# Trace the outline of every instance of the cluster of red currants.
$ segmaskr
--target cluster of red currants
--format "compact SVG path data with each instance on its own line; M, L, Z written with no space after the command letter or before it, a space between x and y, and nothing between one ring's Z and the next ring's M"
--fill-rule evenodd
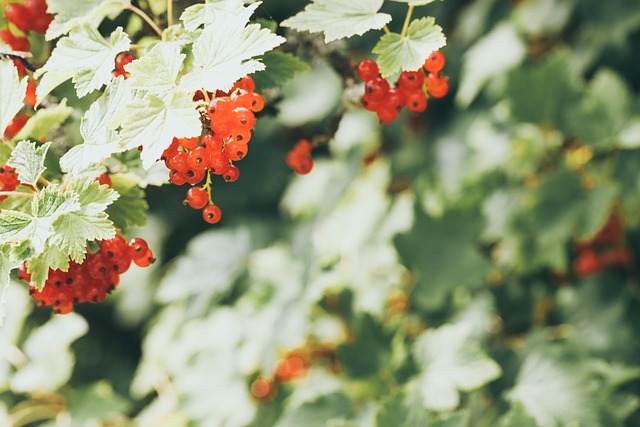
M116 56L115 61L115 68L112 72L113 77L123 76L125 79L130 75L125 71L124 67L128 64L137 59L136 55L130 52L121 52Z
M45 33L53 19L51 15L47 14L47 4L45 0L25 0L24 4L18 3L7 3L4 8L6 19L14 25L21 31L25 33L32 31L41 34Z
M101 303L109 293L119 285L120 275L128 270L132 262L141 267L147 267L155 261L154 257L145 240L141 238L134 238L128 241L120 235L113 238L101 241L99 250L95 252L90 252L81 264L71 261L68 271L54 270L50 269L43 289L39 292L32 283L29 287L29 294L36 300L40 306L52 306L55 313L64 314L71 312L75 303ZM27 282L31 282L31 278L27 271L25 264L19 270L20 277Z
M380 76L378 64L373 59L364 59L358 64L356 69L358 78L365 83L365 92L361 100L363 106L366 110L375 112L382 123L389 123L394 122L399 113L405 106L413 113L420 113L426 110L428 102L428 97L441 98L447 94L449 89L448 78L441 72L445 63L445 55L439 51L434 51L426 59L422 68L416 71L402 71L394 87L384 78Z
M20 183L18 176L15 169L3 163L0 167L0 191L14 191ZM0 197L0 202L7 198L6 194Z
M255 114L263 109L264 101L261 95L255 92L255 83L251 77L244 77L236 82L228 93L219 91L215 94L198 92L193 99L197 101L203 101L206 108L206 118L203 119L205 131L203 136L191 138L174 138L171 145L164 152L161 158L170 171L169 180L176 185L191 184L185 203L195 209L203 209L202 214L206 222L213 224L221 220L222 213L219 207L213 203L211 196L211 175L221 175L226 182L234 182L239 178L240 170L233 162L243 159L248 151L248 143L252 136L251 132L256 122ZM197 185L206 179L205 184Z
M311 156L312 145L310 141L306 139L300 139L292 149L287 154L286 159L288 166L292 168L297 173L301 175L307 174L313 169L314 162Z
M575 247L577 252L577 256L573 263L573 270L576 275L580 277L585 277L594 275L599 273L610 267L617 266L627 266L631 263L632 259L631 253L624 240L624 229L623 220L619 213L613 213L605 225L591 240L575 242Z

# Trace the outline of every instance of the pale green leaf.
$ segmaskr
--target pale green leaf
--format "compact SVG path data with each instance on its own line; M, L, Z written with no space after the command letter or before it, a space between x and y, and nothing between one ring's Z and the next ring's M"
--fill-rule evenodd
M40 140L48 135L50 131L61 124L70 116L73 111L72 107L67 106L66 99L62 99L59 104L47 106L47 108L38 109L32 117L28 121L15 137L18 140L30 138Z
M107 207L118 198L117 192L104 185L90 179L85 178L71 184L67 191L77 193L80 209L60 216L53 224L55 233L50 242L60 248L74 261L80 263L85 259L87 241L101 240L113 238L115 234L115 228L105 211Z
M68 253L63 251L59 246L47 244L43 252L36 256L29 259L27 265L27 270L31 277L31 281L38 290L42 290L49 275L49 270L56 270L67 271L69 268L69 257Z
M46 155L51 143L39 144L35 142L25 141L20 141L15 148L10 158L7 162L8 165L15 168L19 176L20 182L34 186L46 168L44 165Z
M87 321L81 316L75 313L70 313L63 316L55 316L43 325L33 329L21 348L25 355L26 362L20 365L11 379L11 390L21 393L38 391L52 393L67 383L73 371L74 363L74 356L71 350L71 344L88 331Z
M138 89L160 94L171 90L176 87L176 80L184 59L186 55L180 53L181 47L178 43L166 42L160 42L153 46L145 55L129 64L125 67L126 71L130 73L129 82L131 88Z
M483 352L479 344L471 338L472 328L466 322L456 324L447 324L437 329L428 330L419 336L414 347L414 355L416 362L423 368L418 380L418 387L423 399L424 405L430 409L443 411L455 409L459 403L459 390L470 391L478 388L499 377L501 373L501 367Z
M383 0L365 0L353 1L331 0L314 0L302 11L280 23L284 27L289 27L300 31L323 32L327 43L339 39L363 34L372 29L379 29L391 21L392 17L387 13L377 13L383 4Z
M430 53L443 47L446 43L446 39L440 26L435 23L435 18L431 17L424 17L424 18L413 20L409 26L405 38L396 33L391 33L383 35L372 51L379 55L378 60L381 74L386 77L404 70L419 70L423 65L425 60Z
M75 194L68 194L59 192L57 186L51 185L36 193L31 203L31 214L9 210L3 210L0 214L0 244L20 245L24 242L29 242L29 246L33 251L34 256L40 253L45 249L46 241L54 234L53 223L60 215L79 210L80 205Z
M114 67L114 58L118 53L129 49L131 43L128 36L120 26L112 33L109 40L102 37L97 28L87 24L81 26L74 30L66 37L59 40L50 57L42 68L38 69L34 75L37 78L42 76L36 91L39 104L46 95L62 83L71 78L75 86L78 96L82 97L108 83L112 78L112 71Z
M564 360L556 355L544 354L540 352L529 353L522 364L516 380L515 386L508 394L508 399L520 403L529 415L533 417L541 427L553 427L570 425L577 422L581 425L598 425L597 420L596 407L587 385L587 381L583 378L579 367L570 360Z
M166 94L168 95L162 98L151 93L143 99L127 105L123 110L125 114L120 135L127 149L142 147L141 158L143 167L148 170L161 156L164 150L171 144L173 137L193 137L201 135L201 126L200 117L194 103L181 92Z
M238 19L242 22L247 22L256 9L263 2L256 2L250 5L245 6L243 0L209 0L203 4L197 4L186 8L180 18L185 28L190 31L195 31L200 25L211 25L216 26L230 19Z
M52 40L67 33L73 29L84 24L97 28L105 17L115 18L121 12L130 4L130 0L84 0L80 1L74 0L47 0L47 12L54 15L54 19L51 23L46 33L46 40Z
M60 165L63 171L71 173L76 173L95 163L99 162L118 152L124 151L125 149L112 123L114 117L133 97L132 91L123 77L118 77L111 82L102 96L92 104L88 111L83 116L80 127L80 132L84 139L84 143L71 148L60 160Z
M207 26L193 45L193 70L182 77L180 84L181 88L187 92L193 92L199 89L205 89L209 91L222 90L229 90L235 81L247 75L266 68L261 62L252 58L263 54L282 44L285 39L272 33L270 30L262 28L259 24L246 25L246 20L237 18L229 19L215 26Z
M5 244L0 250L0 327L2 327L6 313L5 312L6 298L5 294L10 282L10 273L13 268L17 267L17 263L12 261L9 255L9 247Z
M3 134L6 128L11 121L22 107L27 85L27 79L23 78L21 82L17 70L12 61L0 61L0 92L0 134Z

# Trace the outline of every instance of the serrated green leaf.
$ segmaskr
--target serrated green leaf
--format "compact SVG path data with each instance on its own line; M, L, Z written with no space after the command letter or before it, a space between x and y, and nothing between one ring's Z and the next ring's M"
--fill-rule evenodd
M391 33L383 35L372 51L379 55L378 62L381 74L386 77L404 70L419 70L423 65L425 60L430 53L446 45L446 39L440 26L435 24L435 18L431 17L424 17L424 18L413 20L409 26L405 38L396 33Z
M22 107L26 91L27 82L27 78L20 79L15 65L10 61L0 61L0 80L2 83L0 86L0 134L4 134L5 129L18 112Z
M51 145L51 142L40 144L28 141L20 141L14 149L10 158L7 163L10 166L15 168L18 174L19 179L21 183L27 184L35 186L38 180L46 168L44 165L45 158L48 150Z
M69 255L56 245L49 245L48 243L43 252L36 256L29 259L27 265L27 270L31 277L31 281L38 290L42 290L49 275L49 270L58 270L67 271L69 268Z
M500 419L499 427L538 427L538 425L533 418L530 417L525 411L521 404L517 403L513 405L513 406L507 414Z
M499 377L502 371L499 365L485 354L478 343L471 338L472 328L466 323L446 324L438 329L427 330L417 338L413 351L416 362L422 367L422 371L417 381L417 386L422 396L425 407L435 410L448 411L455 409L459 404L459 395L458 390L469 391L476 389Z
M57 186L50 185L39 192L35 193L31 206L31 214L9 210L3 210L0 214L0 243L18 245L26 241L33 250L34 256L44 251L46 242L54 233L53 223L60 215L81 209L76 194L67 194L59 192Z
M183 76L180 82L180 88L191 93L203 88L209 91L222 90L229 90L235 81L244 76L265 69L264 64L253 58L269 51L283 43L285 39L256 24L247 25L246 18L229 18L215 26L207 26L193 44L193 62L192 71Z
M130 5L130 0L85 0L81 1L71 0L47 0L47 12L54 15L54 19L51 23L46 33L46 40L52 40L67 33L73 29L86 24L97 29L99 25L105 17L116 18L114 17Z
M253 75L256 87L256 91L260 92L261 90L274 87L282 86L290 80L298 73L302 73L307 71L311 68L308 64L292 54L275 51L264 53L259 59L265 66L265 70L257 72Z
M247 22L262 2L256 2L246 6L242 0L208 0L203 4L197 4L186 8L180 18L185 28L190 31L194 31L201 25L209 25L216 26L230 19L237 19L243 22Z
M96 27L86 24L75 29L66 37L59 40L50 57L42 68L38 69L33 75L37 78L42 77L36 90L38 104L43 100L45 96L62 83L71 78L75 86L78 96L82 97L106 84L111 81L115 55L130 48L130 39L120 26L112 32L109 40L104 39Z
M195 137L201 134L202 127L199 114L195 107L195 103L187 97L183 92L167 93L163 98L150 94L141 100L130 103L123 109L124 117L120 134L126 149L142 147L141 158L143 167L148 170L161 156L164 150L169 147L174 137Z
M375 374L385 363L385 361L390 356L388 351L391 341L391 337L385 333L373 318L367 314L358 319L354 322L353 329L354 333L357 338L354 342L345 343L338 345L337 352L343 367L353 378L364 377Z
M339 39L363 34L371 29L380 29L392 19L391 15L384 13L377 13L383 4L383 0L363 0L346 2L341 0L314 0L296 15L281 22L281 26L293 28L299 31L323 32L327 43Z
M92 104L83 117L80 126L80 132L85 142L71 148L60 160L60 166L63 171L75 174L95 163L102 161L115 153L124 151L125 149L118 134L114 129L116 125L112 123L115 115L119 114L124 106L134 98L132 91L123 77L118 77L111 82L102 96Z
M115 227L104 210L118 198L118 193L108 187L90 179L85 178L72 183L66 191L78 194L79 210L61 215L53 224L55 232L51 240L52 244L57 246L73 260L80 263L84 260L86 253L87 241L102 240L114 237L115 233Z
M431 426L427 409L412 395L408 395L403 389L398 389L393 392L383 400L376 415L376 427L409 427L420 426L427 427Z
M136 179L123 174L115 174L111 176L112 184L112 188L120 194L120 197L105 210L116 227L123 229L138 226L142 227L146 225L148 205L145 198L145 193L138 184Z
M176 88L176 80L184 59L186 55L180 53L181 47L178 43L166 42L160 42L155 45L143 56L125 66L126 71L130 73L128 81L131 88L161 94Z
M31 138L32 139L41 140L47 136L51 130L63 123L71 115L73 111L72 107L67 106L66 99L62 99L59 104L55 105L47 106L47 108L38 109L32 117L28 121L15 137L18 140Z

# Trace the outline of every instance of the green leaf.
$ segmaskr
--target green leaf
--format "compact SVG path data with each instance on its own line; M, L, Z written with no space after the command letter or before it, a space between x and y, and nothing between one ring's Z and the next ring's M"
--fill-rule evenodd
M0 81L3 83L0 86L0 134L4 134L5 129L22 107L24 98L26 93L27 78L23 78L21 82L17 70L12 61L6 61L2 60L0 63Z
M30 258L27 265L27 270L31 277L31 281L38 290L42 290L48 277L50 269L55 270L67 271L69 267L69 257L67 253L63 252L61 248L55 245L47 244L43 252L34 257Z
M63 214L79 210L80 206L77 195L60 193L55 185L50 185L39 192L35 193L31 206L32 214L9 210L3 210L0 214L0 244L8 243L14 245L18 245L24 242L29 242L29 246L33 249L35 256L45 250L45 243L54 233L53 222Z
M9 254L9 245L3 245L0 249L0 327L2 327L6 314L5 310L6 302L6 291L10 283L10 273L12 269L18 266L18 263L11 260Z
M159 42L150 49L145 55L134 61L126 65L125 70L131 74L128 80L130 88L148 91L154 93L160 94L177 88L176 80L184 59L186 55L180 53L181 47L178 43L166 42Z
M417 305L430 309L441 307L447 295L456 287L468 287L482 283L489 270L489 264L481 255L476 247L482 225L480 216L473 211L453 210L446 212L441 219L425 215L421 209L417 206L414 226L409 232L396 237L396 246L403 261L418 272L418 282L412 296Z
M373 318L370 315L366 314L353 323L353 331L356 337L356 341L341 344L336 348L342 365L352 378L364 377L375 374L384 364L385 360L390 357L389 350L391 341L391 337L383 331Z
M518 121L541 124L551 125L558 129L563 129L564 115L575 107L579 93L575 84L576 78L573 74L570 58L566 52L557 51L538 63L527 63L511 72L508 77L507 92L507 98L510 102L513 118ZM554 96L547 96L552 92Z
M63 123L71 115L73 111L72 107L67 106L66 99L63 99L59 104L47 106L47 108L42 108L37 110L15 137L18 140L31 138L32 139L41 140L47 136L51 130Z
M294 16L283 21L280 26L294 28L299 31L323 32L327 43L339 39L356 35L361 35L372 29L379 29L391 21L392 17L387 13L377 13L383 4L383 0L363 0L346 2L339 0L313 0L305 9Z
M174 137L193 137L201 135L202 127L199 114L195 107L195 103L180 92L174 92L162 97L149 94L142 99L128 104L122 110L125 115L123 119L120 134L126 149L142 147L141 158L143 167L148 170L161 156L164 150L169 147Z
M566 112L567 118L567 131L570 135L578 137L584 143L597 148L612 149L616 144L617 137L625 128L630 119L631 101L631 90L617 74L610 70L601 70L593 78L585 95L577 104Z
M105 17L113 18L130 5L130 0L84 0L80 2L75 0L47 0L47 12L54 15L54 19L51 23L46 33L46 40L52 40L67 33L73 29L86 24L96 29Z
M42 77L36 90L38 103L42 102L45 96L62 83L71 78L75 86L78 96L82 97L110 82L112 78L112 71L114 67L114 58L118 53L129 49L131 43L128 36L120 26L111 34L109 41L105 40L95 27L86 24L75 29L66 37L59 40L50 57L42 68L38 69L33 76L37 78Z
M469 391L476 389L499 377L502 373L500 366L483 352L478 342L473 341L471 337L472 329L468 323L446 324L438 329L427 330L417 338L413 351L416 362L422 367L422 371L417 381L417 386L422 396L424 404L427 408L440 411L449 411L455 409L459 404L459 395L458 390Z
M407 394L402 388L394 391L383 400L376 415L376 427L409 427L420 426L427 427L432 425L429 418L429 413L419 400L413 395Z
M45 158L48 150L51 145L51 142L40 144L28 141L20 141L17 145L7 163L10 166L15 168L18 174L19 179L21 183L27 184L35 186L38 180L46 168L44 165Z
M140 187L136 179L124 174L111 174L112 188L121 196L109 206L106 211L110 218L117 228L124 229L137 226L141 227L146 225L148 205L145 198L145 192Z
M246 6L242 0L208 0L203 4L197 4L186 8L180 18L185 28L190 31L195 31L200 25L212 26L216 26L221 24L228 20L238 19L243 22L247 22L261 3L257 2Z
M253 58L269 51L283 43L285 39L256 24L247 25L247 19L235 17L224 21L215 26L207 26L193 44L193 64L192 71L183 76L180 82L180 86L184 91L192 93L200 89L211 91L218 89L226 91L230 89L235 81L249 74L265 69L264 64Z
M352 412L351 403L348 397L340 393L335 393L322 396L315 400L305 403L283 415L275 425L275 427L298 427L302 426L309 427L325 427L333 419L341 420L350 416Z
M104 94L90 106L89 110L83 115L80 127L80 132L85 142L71 148L60 160L60 165L63 171L75 174L93 164L101 161L118 152L125 151L124 146L118 134L114 129L116 125L112 123L115 117L123 108L126 104L134 99L133 93L123 77L118 77L109 84Z
M396 33L391 33L383 35L372 51L379 55L378 62L381 74L386 77L404 70L419 70L423 65L425 60L430 53L446 45L446 40L441 27L435 24L435 18L431 17L424 17L424 18L413 20L409 26L405 38Z
M528 355L523 362L517 377L515 386L508 394L509 399L522 405L528 415L532 416L541 427L552 427L570 425L577 422L582 426L593 426L600 425L598 422L594 397L590 394L588 385L582 374L580 367L574 361L551 354L544 354L539 350Z
M522 405L516 402L512 407L508 413L500 419L499 427L538 427L538 425L533 418L530 417L525 411Z
M260 92L262 90L275 87L282 86L290 80L298 73L302 73L307 71L311 68L308 64L292 54L276 51L272 51L266 53L259 58L266 68L265 70L256 72L253 76L256 86L256 91Z
M103 380L90 385L74 388L70 395L68 402L68 407L74 423L74 427L78 427L95 423L98 420L106 422L110 419L130 410L131 405L130 401L121 396L114 391L112 385L107 380Z
M79 210L61 215L53 224L55 233L51 240L52 244L57 246L73 260L81 264L86 254L87 241L102 240L113 238L115 234L115 227L105 211L107 207L118 198L118 193L108 187L88 178L84 178L71 184L66 191L77 193L80 206Z

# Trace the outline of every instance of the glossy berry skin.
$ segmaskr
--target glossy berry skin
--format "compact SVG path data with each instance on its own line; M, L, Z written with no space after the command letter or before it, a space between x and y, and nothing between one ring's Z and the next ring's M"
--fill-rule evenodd
M130 240L127 245L128 252L133 260L139 259L145 256L149 248L148 244L145 239L137 237Z
M377 78L379 74L379 68L376 62L370 59L364 59L358 63L356 70L357 75L360 80L364 82Z
M29 79L27 83L27 87L25 97L25 103L32 107L34 107L36 103L37 99L36 98L36 84L35 80L31 79Z
M439 51L434 51L428 56L423 65L424 69L431 73L436 73L440 71L444 68L445 62L445 57L443 53Z
M222 217L222 213L221 209L217 206L212 204L205 207L202 212L203 217L205 221L211 224L214 224L220 221Z
M365 85L365 93L371 100L376 101L382 101L390 90L390 86L387 80L381 77L377 77L377 78L367 81Z
M31 14L29 10L25 5L17 3L8 3L5 7L5 14L7 21L11 22L19 29L24 33L28 33L32 28L32 19Z
M198 186L190 187L187 192L187 196L186 200L188 205L195 209L202 209L209 204L209 194L207 190L203 187Z
M6 138L10 139L14 137L26 124L30 117L24 114L19 113L8 124L4 134Z
M420 71L403 71L400 75L397 83L398 87L404 90L410 91L416 89L421 89L425 79L425 76L421 69Z
M439 74L429 74L426 79L427 90L429 95L434 98L440 98L444 97L448 93L449 87L448 78L442 74L438 73Z
M240 175L240 171L238 167L232 164L230 164L226 170L223 175L223 177L226 182L233 182L237 181Z
M149 248L142 257L133 260L133 261L137 266L142 267L147 267L154 263L155 259L151 250Z
M407 107L411 112L416 113L420 113L426 110L427 106L427 99L425 93L420 89L416 89L409 93L406 98L407 103Z
M124 67L128 64L137 59L137 58L133 53L129 52L122 52L116 56L115 62L115 66L116 70L121 72L125 72L125 68Z

